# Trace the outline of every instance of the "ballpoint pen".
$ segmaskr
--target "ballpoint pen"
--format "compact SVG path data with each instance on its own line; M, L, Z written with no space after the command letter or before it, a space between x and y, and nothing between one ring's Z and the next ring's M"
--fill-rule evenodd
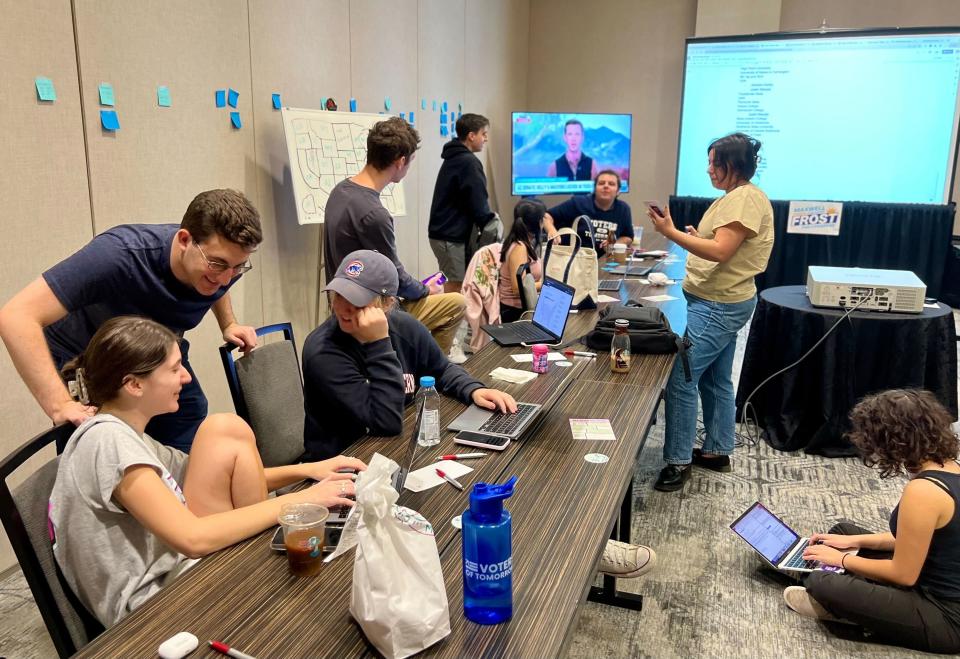
M462 491L464 489L462 484L455 479L449 476L443 471L440 469L435 469L436 473L442 478L449 483L454 486L458 489Z
M454 454L449 454L439 456L435 459L439 461L444 460L458 460L476 458L481 458L486 457L487 453L475 452L474 453Z

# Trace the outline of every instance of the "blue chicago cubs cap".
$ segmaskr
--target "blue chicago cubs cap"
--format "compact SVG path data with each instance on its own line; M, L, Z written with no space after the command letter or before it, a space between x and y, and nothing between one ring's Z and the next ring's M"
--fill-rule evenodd
M347 255L340 264L333 278L323 290L337 292L356 307L366 307L378 296L397 296L399 279L396 265L384 255L372 250L357 250Z

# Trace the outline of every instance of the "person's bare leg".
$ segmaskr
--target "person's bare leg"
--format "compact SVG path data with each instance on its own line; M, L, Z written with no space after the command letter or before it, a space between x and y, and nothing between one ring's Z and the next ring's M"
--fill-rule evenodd
M197 515L203 516L246 506L264 500L268 494L263 466L257 449L253 432L247 423L234 414L216 414L210 416L200 425L191 449L183 490L189 509Z

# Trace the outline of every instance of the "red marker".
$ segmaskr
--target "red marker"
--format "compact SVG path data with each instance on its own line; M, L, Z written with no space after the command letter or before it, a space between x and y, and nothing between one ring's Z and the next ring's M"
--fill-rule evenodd
M435 470L438 476L439 476L449 483L457 488L457 489L462 491L464 489L462 484L455 479L449 476L443 471L437 468Z
M479 458L486 457L485 453L475 452L477 453L453 454L443 455L436 458L438 460L453 460L453 461L472 458Z
M254 659L256 658L232 648L222 642L210 640L208 642L211 647L216 651L236 659Z

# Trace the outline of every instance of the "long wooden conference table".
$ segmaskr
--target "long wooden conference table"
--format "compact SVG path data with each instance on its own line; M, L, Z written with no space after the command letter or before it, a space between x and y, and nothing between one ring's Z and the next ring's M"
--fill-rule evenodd
M556 656L562 653L575 628L578 608L586 599L639 609L638 597L616 592L615 580L605 577L603 588L595 586L596 568L608 537L629 539L634 465L644 443L674 361L674 355L635 355L629 374L611 373L608 354L600 351L596 358L574 357L569 368L552 363L549 372L522 386L493 380L487 375L498 366L529 368L515 363L509 355L530 352L525 348L500 348L491 342L464 364L473 375L523 401L543 403L544 409L528 431L505 450L469 463L475 470L460 478L464 492L445 485L418 493L404 490L397 503L417 510L434 525L449 604L452 634L421 654L447 657ZM352 552L325 565L317 578L296 578L289 573L285 556L269 549L273 529L209 556L120 623L87 645L77 657L155 657L160 643L180 631L190 631L202 641L192 657L220 657L205 644L208 639L218 640L258 658L347 657L377 655L349 614L354 560ZM499 483L516 474L519 479L515 493L506 503L513 517L513 619L494 627L474 624L463 616L460 532L449 522L468 507L468 493L475 482ZM648 286L627 278L619 294L622 300L666 293L676 299L658 303L680 335L685 329L685 304L678 283L666 289ZM348 453L368 461L376 451L401 463L415 421L407 410L404 435L395 438L367 437L354 444ZM572 440L569 418L610 418L617 441ZM417 451L412 469L433 463L438 455L455 452L452 432L443 432L440 445ZM583 311L570 315L563 340L580 338L596 323L597 311ZM443 397L440 427L446 427L464 408L460 402ZM659 269L679 282L683 272L682 251L673 246L674 259ZM583 459L587 453L604 453L610 460L600 465Z

